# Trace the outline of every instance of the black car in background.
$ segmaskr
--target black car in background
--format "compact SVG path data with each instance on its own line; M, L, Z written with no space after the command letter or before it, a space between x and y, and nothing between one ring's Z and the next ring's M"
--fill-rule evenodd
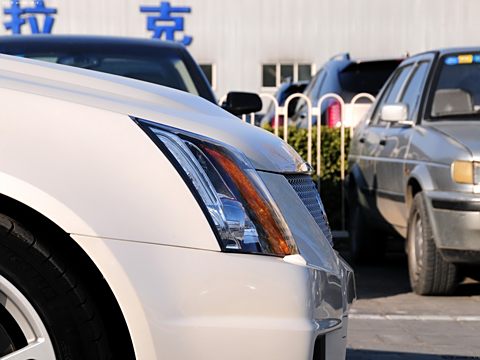
M207 79L201 69L183 45L177 43L150 39L145 39L99 36L55 35L21 35L16 36L0 36L0 53L62 64L113 74L157 84L198 95L211 102L217 103L215 96ZM261 110L261 101L257 94L235 92L227 94L227 101L221 106L226 110L236 114L255 112Z
M352 60L349 54L342 54L332 58L321 68L310 82L304 93L310 100L313 107L317 106L319 99L324 95L328 93L334 93L339 95L348 104L357 93L369 93L375 97L383 85L403 59L359 60ZM339 126L342 117L340 103L334 99L326 99L322 107L322 124L332 127ZM307 106L305 100L299 100L292 118L293 123L300 127L307 127ZM314 115L312 123L316 124L317 120Z

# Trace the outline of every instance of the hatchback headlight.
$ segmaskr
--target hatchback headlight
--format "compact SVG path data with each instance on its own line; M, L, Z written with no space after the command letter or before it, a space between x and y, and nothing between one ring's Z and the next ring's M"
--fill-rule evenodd
M138 123L165 153L183 176L205 212L218 237L220 245L224 251L228 251L265 254L280 256L294 255L298 253L293 237L282 215L262 181L246 157L239 151L231 147L209 139L162 126L142 120L137 120Z
M457 160L452 163L452 177L454 181L458 183L469 184L480 184L480 162L464 161Z

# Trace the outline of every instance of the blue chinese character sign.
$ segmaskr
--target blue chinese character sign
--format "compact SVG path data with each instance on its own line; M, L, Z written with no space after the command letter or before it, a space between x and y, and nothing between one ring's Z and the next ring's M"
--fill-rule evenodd
M51 8L45 6L44 0L34 0L33 6L22 7L20 4L20 0L11 0L11 8L4 8L4 14L11 17L10 21L3 22L6 30L11 30L13 34L21 34L21 28L28 22L32 34L50 34L52 30L55 18L51 15L57 14L57 9L49 7ZM44 20L42 28L40 29L37 17L37 15L44 15Z
M152 38L160 39L164 34L166 40L175 41L175 32L184 32L184 18L181 16L172 16L172 13L191 13L191 7L172 7L169 2L162 1L159 6L141 6L139 10L143 13L156 13L159 15L152 15L147 17L147 30L152 31L153 33ZM190 45L193 39L191 36L186 35L179 41L186 46Z

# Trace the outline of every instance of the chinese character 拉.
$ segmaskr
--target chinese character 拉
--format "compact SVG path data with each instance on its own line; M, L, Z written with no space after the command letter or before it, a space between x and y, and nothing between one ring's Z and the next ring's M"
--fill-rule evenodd
M3 22L6 30L11 30L13 34L21 34L21 28L28 22L32 34L41 34L39 33L47 34L51 33L55 19L52 15L57 14L57 9L45 6L44 0L36 0L33 2L33 6L28 6L22 7L19 0L11 0L11 8L4 8L4 14L11 17L10 21ZM39 27L37 15L44 15L44 20L42 28Z
M160 6L141 6L140 11L144 13L158 13L158 15L152 15L147 17L147 30L153 31L152 38L161 38L164 34L166 40L175 41L175 31L184 32L184 18L180 16L172 16L172 13L191 13L191 7L172 7L169 2L165 2L161 1ZM192 43L193 38L185 34L183 38L179 41L187 46Z

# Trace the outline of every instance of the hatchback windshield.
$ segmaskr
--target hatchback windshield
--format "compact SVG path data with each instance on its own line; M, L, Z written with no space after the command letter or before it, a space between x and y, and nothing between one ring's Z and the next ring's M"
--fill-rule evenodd
M433 85L430 95L430 114L433 119L480 119L480 54L456 54L446 56L441 59L437 77Z

